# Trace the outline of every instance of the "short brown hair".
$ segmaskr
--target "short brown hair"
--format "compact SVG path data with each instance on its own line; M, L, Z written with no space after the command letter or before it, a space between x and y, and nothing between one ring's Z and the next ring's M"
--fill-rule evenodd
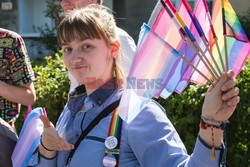
M119 41L116 30L117 29L114 17L110 12L112 12L108 8L101 5L93 4L80 9L76 9L69 12L59 25L57 29L57 37L59 45L61 46L70 42L77 38L81 40L88 39L103 39L107 45L114 45L115 41ZM113 70L113 76L119 79L124 79L124 74L119 61L119 55L114 59Z
M115 20L113 16L109 11L108 13L108 8L100 5L94 4L93 4L80 9L76 9L69 12L59 25L57 31L57 35L58 41L60 45L70 42L76 38L85 39L89 38L92 39L99 39L103 38L106 42L107 44L111 44L118 39L116 32L116 25Z

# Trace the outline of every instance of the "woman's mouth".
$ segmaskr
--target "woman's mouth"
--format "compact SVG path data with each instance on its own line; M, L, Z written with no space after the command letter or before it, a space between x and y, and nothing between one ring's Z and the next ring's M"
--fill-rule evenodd
M83 65L81 66L75 66L72 68L76 70L80 69L87 68L87 66Z

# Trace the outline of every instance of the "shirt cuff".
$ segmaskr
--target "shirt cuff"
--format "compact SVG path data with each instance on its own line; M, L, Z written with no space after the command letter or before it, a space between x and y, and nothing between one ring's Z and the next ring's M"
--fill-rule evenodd
M220 154L222 148L215 148L215 160L212 160L211 158L212 150L211 146L210 146L207 144L198 136L193 153L192 155L191 155L198 164L203 167L204 166L219 166Z
M28 166L40 166L44 167L44 166L48 167L52 166L50 167L55 167L56 165L56 158L57 156L54 157L50 159L51 158L45 158L44 156L40 155L38 151L34 154L33 154L29 161Z

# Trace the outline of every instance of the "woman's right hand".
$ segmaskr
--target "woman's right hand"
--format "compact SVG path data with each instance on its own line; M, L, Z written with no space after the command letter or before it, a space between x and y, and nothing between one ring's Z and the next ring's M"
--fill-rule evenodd
M74 145L70 144L66 141L60 137L54 126L49 120L46 116L42 115L40 117L44 125L44 131L42 135L41 142L43 143L43 147L40 143L39 150L40 154L48 158L51 158L55 156L57 151L64 150L62 151L69 150L70 150L74 148ZM47 151L49 150L54 150L52 151ZM45 147L47 148L44 148Z

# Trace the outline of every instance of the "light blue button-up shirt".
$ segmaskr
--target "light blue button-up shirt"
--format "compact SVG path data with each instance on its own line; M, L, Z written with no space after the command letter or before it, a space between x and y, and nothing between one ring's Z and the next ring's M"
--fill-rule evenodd
M211 149L205 146L202 141L198 137L192 155L188 155L184 145L174 127L166 116L165 111L157 102L151 100L147 105L130 124L123 122L122 131L122 135L120 141L120 152L119 167L126 167L178 167L182 166L195 167L208 167L219 166L220 149L216 149L216 160L211 160ZM83 86L79 86L71 96L60 117L57 123L56 128L60 136L65 139L70 143L74 144L82 132L99 113L106 107L120 98L122 94L122 90L110 89L98 89L89 96L87 96ZM92 130L81 143L74 154L69 165L71 167L102 167L105 150L105 146L104 141L107 137L112 113L110 115L102 119L99 124L95 126ZM64 167L69 153L71 151L59 151L56 157L52 159L47 159L36 153L32 157L29 164L32 166L51 167Z

